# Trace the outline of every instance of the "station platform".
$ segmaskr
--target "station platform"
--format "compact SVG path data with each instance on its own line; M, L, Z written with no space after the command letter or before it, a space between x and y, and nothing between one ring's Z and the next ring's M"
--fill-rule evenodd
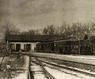
M58 62L58 64L62 64L69 67L73 67L77 69L79 69L85 71L90 71L92 72L90 73L95 72L95 56L91 56L81 55L64 55L58 54L44 53L38 53L34 52L36 53L32 53L31 56L42 58L49 59L53 60L54 62Z
M88 64L95 65L95 56L91 55L67 55L59 54L45 53L41 53L35 52L30 54L32 56L42 57L49 58L51 58L60 60L71 61L81 63Z

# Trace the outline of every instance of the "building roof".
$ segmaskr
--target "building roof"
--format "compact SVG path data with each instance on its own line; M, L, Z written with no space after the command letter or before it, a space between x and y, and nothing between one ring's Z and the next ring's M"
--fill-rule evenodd
M34 35L28 36L30 35L26 36L28 35L10 35L7 37L7 41L12 42L50 42L58 40L60 40L64 39L64 37L55 35Z

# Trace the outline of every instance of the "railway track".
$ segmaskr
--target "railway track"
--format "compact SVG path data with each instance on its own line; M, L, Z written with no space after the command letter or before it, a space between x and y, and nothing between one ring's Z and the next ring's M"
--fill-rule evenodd
M84 72L76 69L74 69L70 67L66 67L65 65L60 65L52 61L46 60L42 58L35 58L35 57L31 57L34 58L35 60L31 59L31 62L34 63L40 66L42 69L43 70L43 74L45 74L45 76L46 78L45 79L60 79L60 78L56 78L55 75L58 75L58 74L56 74L56 72L55 72L55 74L52 74L52 72L48 70L52 70L52 71L59 71L59 72L62 72L62 75L64 75L64 73L71 76L71 77L75 77L73 79L89 79L90 78L90 79L95 79L95 74L87 73L87 72ZM72 79L72 78L66 78L66 79ZM61 79L63 79L62 77ZM88 78L88 77L90 77ZM41 78L40 78L41 79Z
M44 60L40 58L37 59L41 61L39 62L41 62L45 65L50 67L50 65L54 67L52 68L58 69L56 70L61 70L61 72L63 68L64 69L76 72L79 73L90 76L95 78L95 72L90 72L86 70L85 71L81 69L75 68L69 66L69 67L65 65L61 64L61 65L56 62L52 61ZM70 72L65 72L66 73L73 75L77 75L76 74L68 73ZM64 71L63 69L63 73Z
M37 60L39 65L42 67L43 71L47 78L48 79L55 79L44 67L44 66L41 61L37 58L35 59Z
M44 78L42 78L43 79L55 79L44 67L44 65L40 62L41 61L36 58L35 60L31 60L32 63L36 64L37 67L38 65L40 69L40 73L44 75ZM35 72L30 69L32 71L32 75L31 73L29 74L33 76L32 77L31 79L37 79L35 78L34 78L33 73L39 73L39 71L37 71ZM41 79L41 78L39 77L39 79Z

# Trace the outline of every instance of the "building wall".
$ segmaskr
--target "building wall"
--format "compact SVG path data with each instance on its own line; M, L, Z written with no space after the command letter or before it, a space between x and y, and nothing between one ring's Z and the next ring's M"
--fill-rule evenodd
M38 43L31 43L31 50L34 51L35 51L36 45Z
M12 45L12 49L16 50L17 46L15 45L20 44L20 50L22 51L26 51L24 50L28 51L26 49L28 48L25 46L29 45L30 47L30 51L35 51L36 44L39 42L10 42L10 45Z

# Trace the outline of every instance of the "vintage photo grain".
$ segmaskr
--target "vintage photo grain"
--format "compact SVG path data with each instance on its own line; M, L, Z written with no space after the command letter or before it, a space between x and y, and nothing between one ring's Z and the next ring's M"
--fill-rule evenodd
M95 0L0 0L0 79L95 79Z

